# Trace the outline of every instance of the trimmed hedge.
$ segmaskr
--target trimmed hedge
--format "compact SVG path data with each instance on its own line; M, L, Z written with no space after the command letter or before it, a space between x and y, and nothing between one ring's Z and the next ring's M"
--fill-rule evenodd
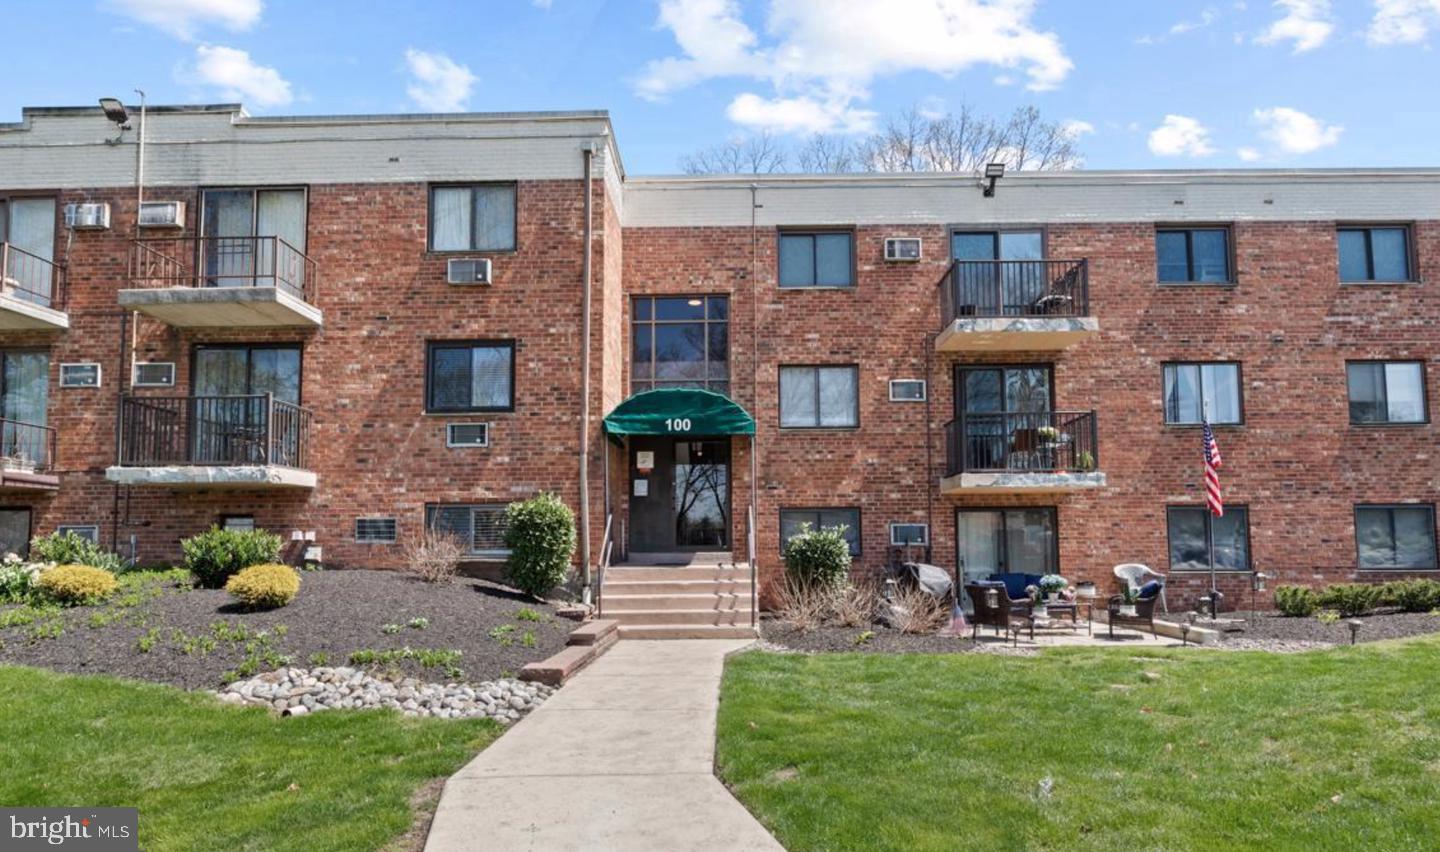
M260 564L247 567L230 577L224 589L246 607L252 609L265 609L282 607L291 602L298 593L301 583L300 575L290 566L279 564Z
M1277 610L1284 616L1293 617L1308 617L1312 615L1319 609L1320 603L1317 594L1311 588L1298 586L1278 586L1275 591L1274 597Z
M1385 603L1398 607L1402 612L1417 613L1426 613L1440 608L1440 581L1425 579L1412 579L1387 583L1384 588Z
M66 564L44 569L35 585L46 597L65 605L80 605L97 603L111 596L118 587L118 582L112 573L93 566L72 564Z
M511 553L507 563L507 577L509 582L518 589L539 598L567 580L577 541L574 516L570 509L558 496L546 493L527 500L513 503L507 507L505 542Z
M221 588L232 575L249 566L278 562L282 544L281 537L261 530L235 531L213 527L207 531L182 541L182 550L185 560L185 567L191 571L199 585L208 588Z
M57 533L38 537L31 541L29 560L36 562L52 563L58 565L87 565L118 574L124 566L120 557L107 551L91 540L73 532Z
M1327 587L1319 593L1318 599L1321 606L1335 610L1343 617L1349 618L1364 615L1381 604L1383 597L1383 589L1380 585L1360 584L1335 584Z
M813 529L807 524L785 542L783 557L785 562L787 579L806 589L834 589L843 587L848 581L852 558L848 543L843 534L846 527L840 526Z

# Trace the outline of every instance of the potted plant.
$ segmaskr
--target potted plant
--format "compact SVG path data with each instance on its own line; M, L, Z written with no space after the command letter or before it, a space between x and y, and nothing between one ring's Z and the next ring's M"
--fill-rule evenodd
M1048 617L1048 607L1044 591L1040 586L1034 585L1028 585L1025 590L1032 603L1032 608L1031 613L1034 618L1044 618Z
M1036 433L1041 440L1052 444L1058 442L1060 435L1060 430L1052 426L1041 426L1036 429Z
M1076 466L1079 470L1087 472L1095 470L1096 462L1093 453L1089 451L1083 451L1078 454L1076 461Z
M1065 591L1069 586L1068 580L1059 574L1048 574L1041 577L1038 584L1039 588L1044 595L1047 601L1058 601L1061 592Z
M1120 594L1119 614L1122 616L1133 617L1137 616L1136 603L1138 599L1138 594L1127 583L1122 588Z

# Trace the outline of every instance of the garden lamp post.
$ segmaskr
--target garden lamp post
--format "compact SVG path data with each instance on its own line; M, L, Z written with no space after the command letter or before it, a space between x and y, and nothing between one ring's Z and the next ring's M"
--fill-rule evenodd
M1346 622L1346 624L1350 631L1352 645L1356 644L1358 634L1364 623L1358 619L1351 619Z
M1182 637L1182 648L1188 643L1188 637L1191 630L1191 625L1186 622L1181 622L1179 626Z

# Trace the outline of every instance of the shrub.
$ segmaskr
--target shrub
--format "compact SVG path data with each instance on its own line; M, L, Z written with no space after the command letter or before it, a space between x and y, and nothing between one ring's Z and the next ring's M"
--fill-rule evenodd
M453 534L427 527L407 541L404 548L404 570L427 582L436 583L447 583L452 581L466 552L464 543Z
M35 538L31 543L31 558L39 562L55 564L74 564L92 566L113 573L119 573L123 566L122 560L115 554L108 552L89 539L73 532L57 533Z
M1320 604L1316 593L1310 588L1299 586L1278 586L1275 591L1274 596L1276 608L1283 616L1292 617L1309 617L1319 608Z
M800 583L788 577L780 585L777 595L776 614L780 621L795 630L801 632L809 631L821 625L833 607L834 594L830 589Z
M885 610L885 619L896 629L908 634L933 634L950 622L951 608L946 601L927 592L919 585L897 589L890 604Z
M301 582L299 574L290 566L278 564L259 564L246 567L229 578L224 589L245 606L252 609L265 609L281 607L291 602L299 591Z
M881 599L880 589L873 580L865 580L841 591L834 597L832 609L836 620L842 625L848 627L867 627L873 624Z
M1364 615L1378 606L1382 597L1382 590L1380 586L1367 584L1336 584L1325 588L1319 595L1319 602L1322 606L1335 609L1342 617L1349 618Z
M848 543L844 537L845 526L827 527L815 530L807 524L785 542L784 557L787 577L801 586L834 589L842 587L848 580L851 563L851 556Z
M81 605L100 602L114 593L118 586L118 582L112 573L93 566L69 564L64 564L42 570L36 584L38 589L45 595L55 601L67 605Z
M1440 606L1440 581L1425 579L1414 579L1398 581L1386 584L1385 590L1387 602L1406 612L1429 612Z
M507 507L505 541L511 552L507 567L508 580L517 588L538 598L566 580L576 545L576 535L574 517L569 507L553 494L542 494L533 498L511 504Z
M260 530L236 531L213 527L207 531L182 541L182 549L187 567L201 586L208 588L221 588L234 573L249 566L278 562L282 542L280 537Z
M26 562L14 553L8 553L0 564L0 603L13 603L22 602L29 598L41 571L47 566L43 564Z

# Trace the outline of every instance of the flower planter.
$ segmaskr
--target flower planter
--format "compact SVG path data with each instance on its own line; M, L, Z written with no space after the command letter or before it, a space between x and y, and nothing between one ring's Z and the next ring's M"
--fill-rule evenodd
M1042 603L1041 604L1037 604L1032 607L1032 616L1036 618L1048 618L1048 607Z
M1120 604L1118 610L1118 611L1121 616L1132 617L1137 617L1137 609L1135 604Z

